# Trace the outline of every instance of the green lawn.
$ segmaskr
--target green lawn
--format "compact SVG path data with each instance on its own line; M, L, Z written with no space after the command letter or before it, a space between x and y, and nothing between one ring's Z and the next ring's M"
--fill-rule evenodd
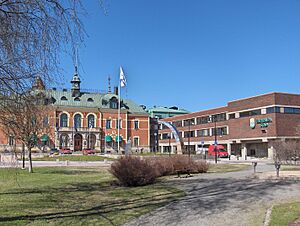
M284 167L280 170L287 171L300 171L300 166L298 167Z
M210 164L209 167L208 173L216 173L229 172L233 172L238 171L245 170L251 167L251 166L244 164Z
M290 222L294 222L296 219L300 218L300 202L292 202L294 203L290 203L275 205L273 208L271 216L270 226L287 226Z
M47 156L40 158L33 158L33 161L55 161L58 159L61 161L67 161L65 160L74 161L105 161L103 160L112 161L117 159L105 157L104 156L88 155L54 155L53 157Z
M173 200L184 195L183 192L175 188L162 185L158 183L153 185L133 188L120 187L116 185L112 177L106 170L99 168L82 168L47 167L43 168L35 168L33 174L29 174L27 171L19 169L0 169L0 225L104 225L120 225L135 217L144 214Z

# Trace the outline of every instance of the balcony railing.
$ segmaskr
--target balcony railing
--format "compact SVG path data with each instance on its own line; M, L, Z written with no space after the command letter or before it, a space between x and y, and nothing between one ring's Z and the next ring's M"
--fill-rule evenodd
M58 132L73 132L71 131L76 132L101 132L102 130L102 128L100 127L88 128L90 127L82 127L78 128L70 127L60 127L56 130L58 130Z

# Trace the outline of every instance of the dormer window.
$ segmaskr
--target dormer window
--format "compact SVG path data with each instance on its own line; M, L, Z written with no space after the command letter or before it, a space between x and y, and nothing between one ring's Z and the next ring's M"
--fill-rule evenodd
M114 97L110 99L110 108L114 109L118 109L118 102L117 98Z
M88 98L87 101L89 102L93 102L95 101L91 98Z
M73 100L76 101L80 101L80 99L81 98L77 97Z
M61 99L61 101L67 101L68 99L64 96L62 96Z

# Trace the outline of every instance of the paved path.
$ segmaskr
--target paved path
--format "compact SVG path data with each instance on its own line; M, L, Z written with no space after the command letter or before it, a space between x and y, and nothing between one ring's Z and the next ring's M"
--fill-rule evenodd
M271 206L274 202L278 202L284 200L300 200L300 181L264 180L252 179L252 169L247 171L218 174L207 174L185 179L173 179L165 183L170 185L174 185L188 193L185 197L153 212L131 221L126 225L165 225L208 226L212 225L217 226L233 226L262 225L266 209ZM257 172L275 171L273 165L259 164L257 168Z

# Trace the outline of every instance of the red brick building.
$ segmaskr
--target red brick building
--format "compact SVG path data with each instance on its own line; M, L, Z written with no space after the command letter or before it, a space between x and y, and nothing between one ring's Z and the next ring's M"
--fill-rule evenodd
M210 144L214 144L215 125L217 129L217 143L223 145L231 154L244 156L267 157L272 158L274 150L272 145L272 141L280 139L300 139L300 94L278 93L276 92L252 97L228 102L227 106L213 109L196 112L164 119L166 121L170 122L175 125L183 141L185 146L184 150L186 150L189 142L191 152L201 151L202 147L207 148ZM160 151L165 152L169 151L176 152L176 143L172 136L169 140L170 129L161 126L159 133L159 147Z
M123 99L121 100L120 121L120 137L117 136L118 132L118 91L116 87L114 92L100 93L84 92L80 90L80 84L81 82L76 72L71 82L73 86L71 90L64 89L58 90L54 88L50 90L45 90L41 81L37 81L33 88L45 93L49 100L51 112L47 115L50 115L48 121L50 129L49 133L43 136L42 141L46 143L47 148L51 148L55 147L61 149L68 148L72 150L80 150L88 148L104 151L117 151L118 141L120 144L120 150L124 151L126 145L130 143L131 148L138 149L149 150L150 140L149 127L150 129L150 120L148 114L142 107L131 101ZM9 150L14 143L17 142L17 148L21 148L17 141L13 141L12 137L6 136L0 130L0 151L5 149Z

